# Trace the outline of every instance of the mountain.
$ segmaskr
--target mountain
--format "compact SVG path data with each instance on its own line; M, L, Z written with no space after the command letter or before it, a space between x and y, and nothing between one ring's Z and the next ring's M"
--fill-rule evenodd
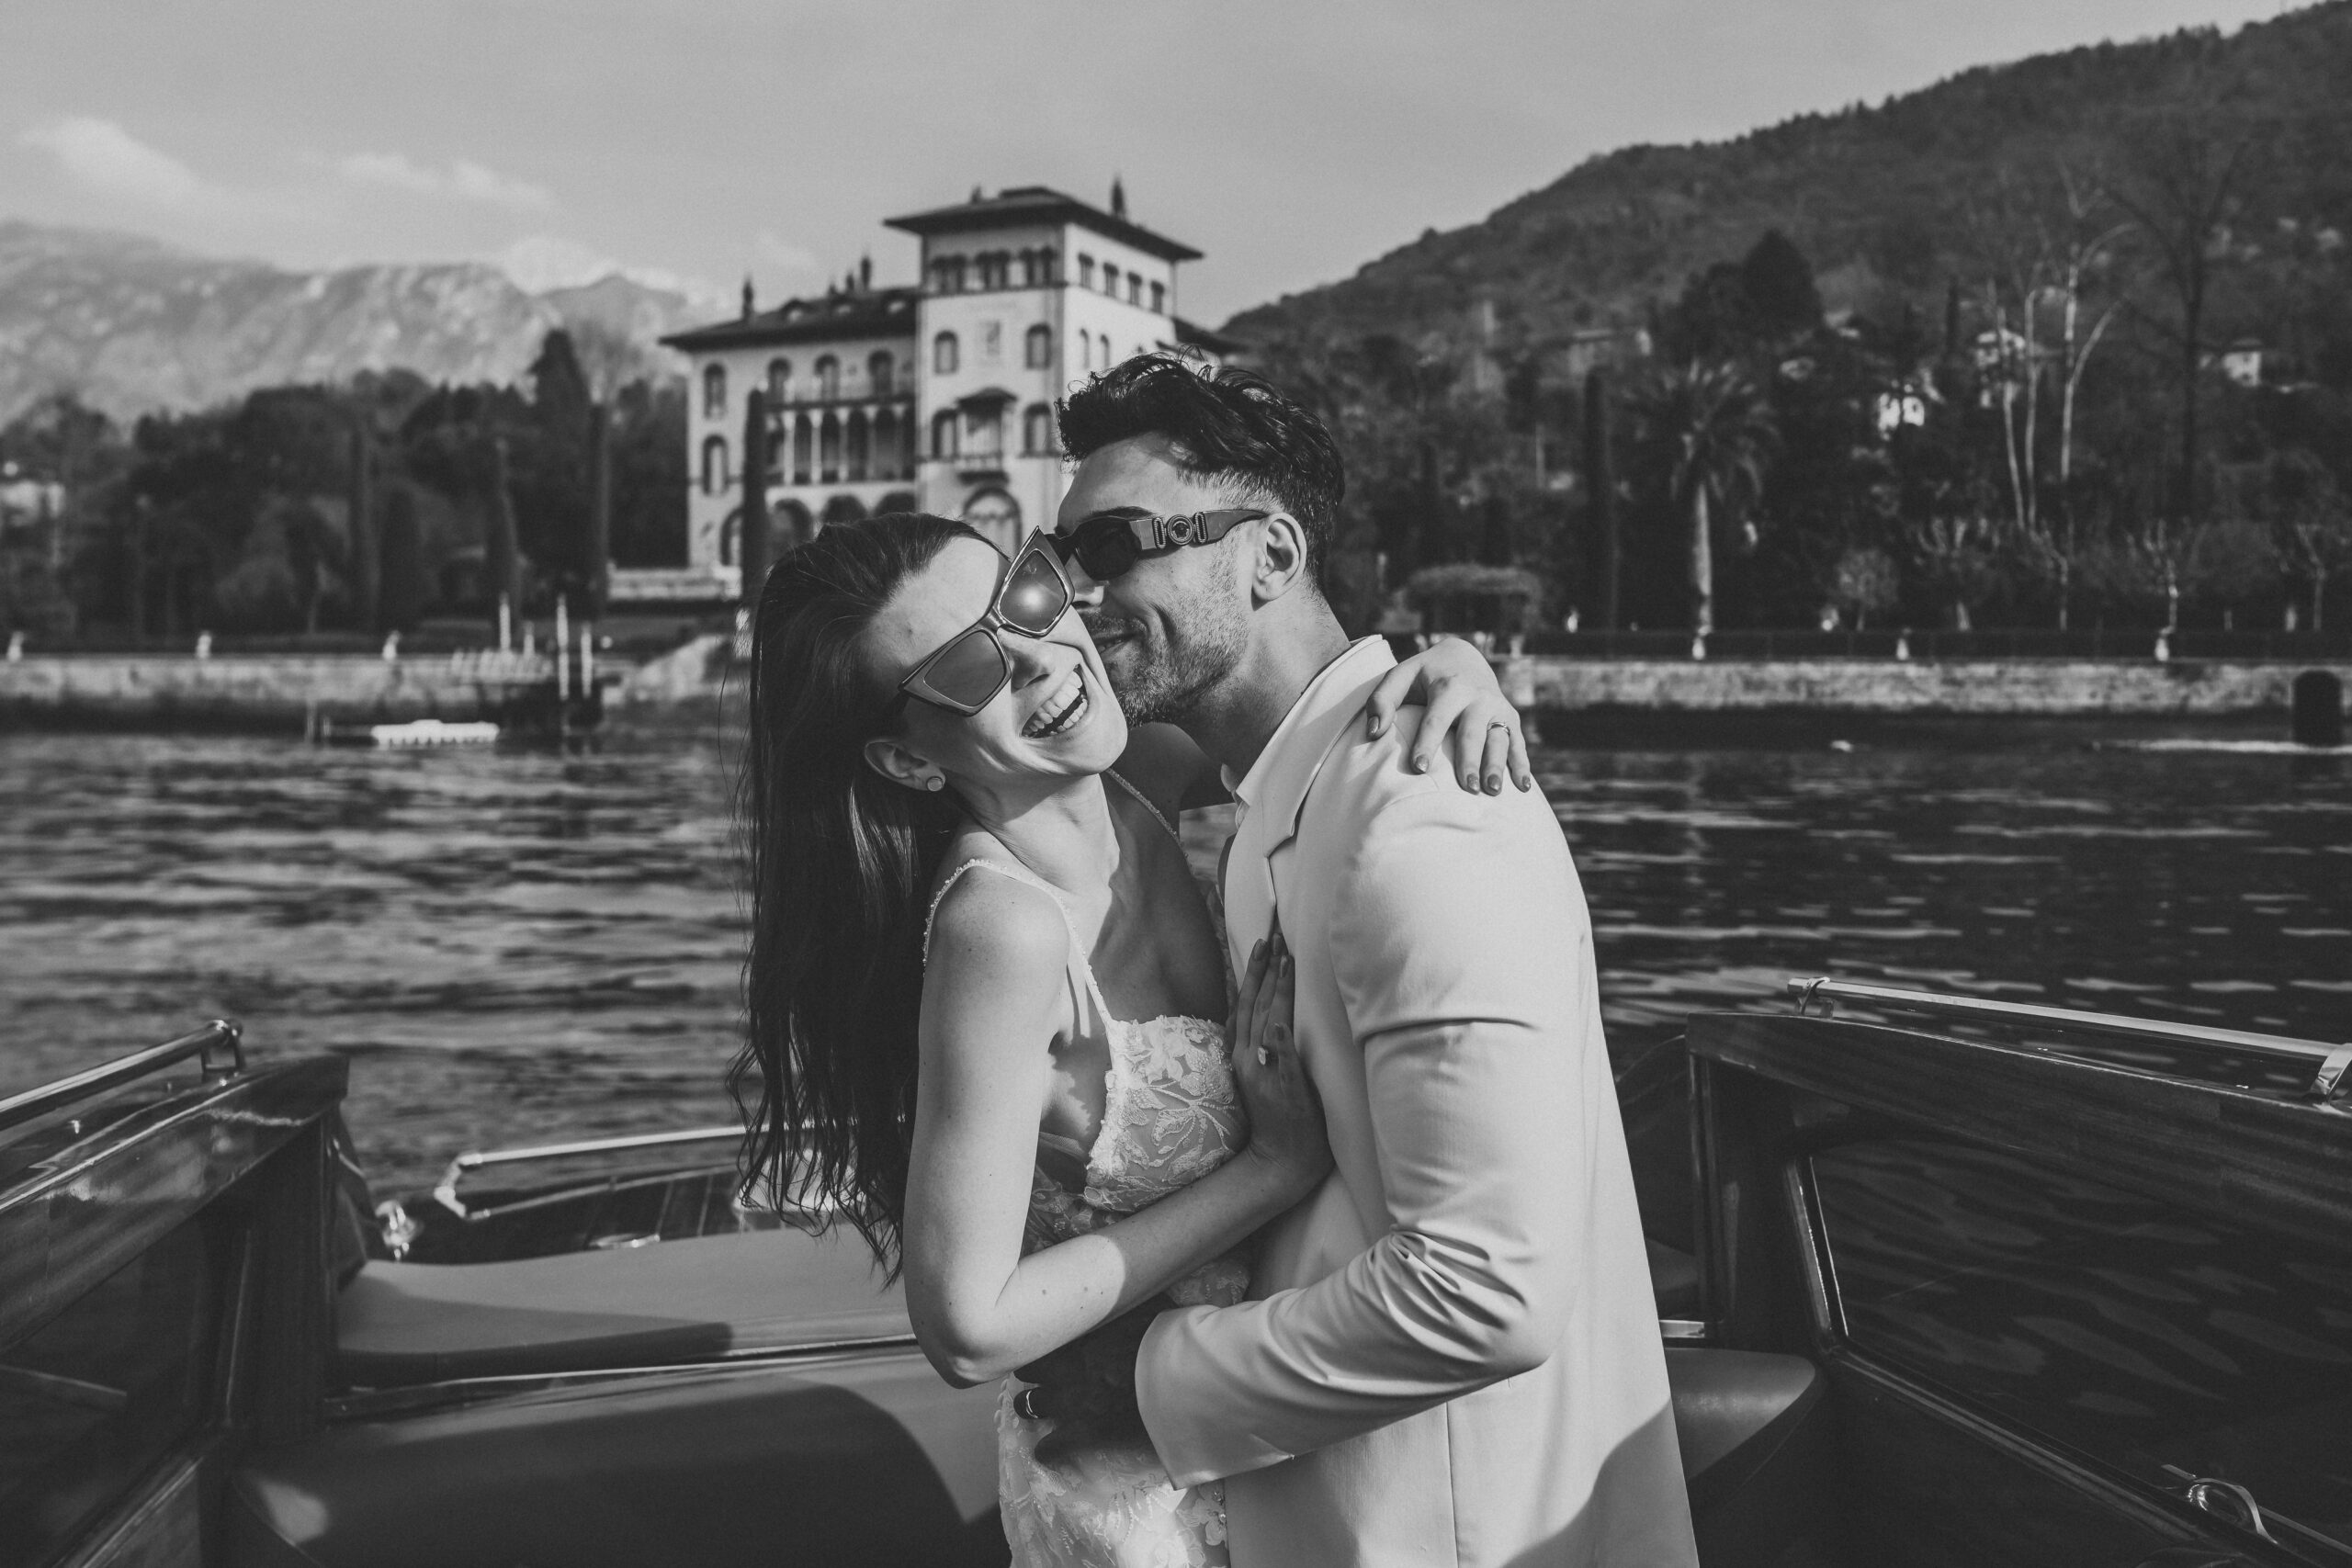
M1768 230L1781 230L1812 261L1828 312L1886 315L1909 303L1935 310L1948 277L1981 267L1982 215L2000 203L2003 179L2048 182L2060 164L2087 180L2132 162L2153 123L2187 113L2218 114L2261 131L2259 166L2245 170L2246 205L2276 231L2278 220L2352 230L2352 3L2332 0L2224 35L2209 28L2126 44L2109 43L1974 70L1876 107L1806 115L1724 143L1632 147L1590 159L1552 184L1459 231L1428 232L1340 281L1241 312L1224 330L1284 358L1378 333L1444 356L1487 332L1482 302L1493 303L1492 345L1501 350L1555 341L1580 328L1640 326L1695 273L1743 255Z
M68 389L120 420L151 411L197 409L267 384L343 381L359 371L405 367L434 380L513 382L526 369L547 331L566 326L582 340L583 360L624 377L674 369L678 362L654 340L694 322L707 311L684 296L613 275L586 285L531 294L488 264L373 265L303 273L254 262L208 258L131 235L0 220L0 422L51 390Z

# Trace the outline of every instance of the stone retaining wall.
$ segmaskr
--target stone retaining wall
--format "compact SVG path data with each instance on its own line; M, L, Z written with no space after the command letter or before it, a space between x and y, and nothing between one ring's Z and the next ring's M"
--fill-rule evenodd
M0 661L0 717L159 724L197 723L300 728L313 709L339 721L397 722L422 717L468 721L492 714L513 688L552 679L552 663L544 658L491 654L388 660L370 655L192 657L149 654L43 656Z
M1507 691L1521 707L1728 712L1786 709L1881 714L2193 716L2289 710L2292 679L2305 668L2327 669L2352 689L2352 663L2312 665L2190 661L1910 661L1849 660L1759 662L1672 660L1577 660L1551 655L1497 660Z

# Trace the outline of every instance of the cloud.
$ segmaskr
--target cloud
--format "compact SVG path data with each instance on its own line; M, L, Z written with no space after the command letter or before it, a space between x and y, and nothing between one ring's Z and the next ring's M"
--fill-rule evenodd
M779 268L796 272L816 272L819 268L818 259L809 250L786 239L772 231L763 230L756 235L753 243L755 254L759 259Z
M503 175L471 159L456 158L446 170L421 164L400 152L358 152L336 161L334 170L347 181L522 210L546 210L557 205L551 192L545 186Z
M219 194L186 164L143 142L111 119L74 115L32 128L19 138L22 144L51 153L68 179L97 194L157 209L184 209L196 207Z

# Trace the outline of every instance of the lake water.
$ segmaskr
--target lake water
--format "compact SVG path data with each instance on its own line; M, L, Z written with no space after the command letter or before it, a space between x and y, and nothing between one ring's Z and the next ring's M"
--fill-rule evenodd
M217 1013L242 1017L258 1055L334 1050L352 1060L351 1122L379 1189L424 1185L460 1149L730 1121L719 1081L737 1036L743 907L733 805L735 756L719 719L707 714L626 718L587 751L349 752L262 738L0 734L0 1093L164 1039ZM1826 973L2340 1040L2352 1039L2352 766L2300 758L2094 750L2082 726L1928 734L1855 749L1545 750L1538 769L1574 846L1596 922L1606 1012L1617 1045L1664 1038L1699 1007L1776 1005L1787 976ZM1197 854L1214 855L1214 818L1187 823Z

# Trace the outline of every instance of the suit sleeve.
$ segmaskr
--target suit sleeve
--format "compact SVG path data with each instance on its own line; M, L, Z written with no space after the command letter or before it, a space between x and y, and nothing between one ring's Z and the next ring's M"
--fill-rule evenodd
M1137 1366L1138 1400L1159 1453L1180 1486L1261 1467L1352 1438L1543 1364L1564 1334L1584 1223L1587 1112L1577 1104L1586 1053L1598 1051L1592 950L1580 894L1559 829L1538 793L1504 802L1426 787L1390 800L1374 812L1334 890L1328 954L1363 1061L1389 1228L1366 1250L1318 1282L1226 1309L1199 1308L1162 1315L1147 1337Z

